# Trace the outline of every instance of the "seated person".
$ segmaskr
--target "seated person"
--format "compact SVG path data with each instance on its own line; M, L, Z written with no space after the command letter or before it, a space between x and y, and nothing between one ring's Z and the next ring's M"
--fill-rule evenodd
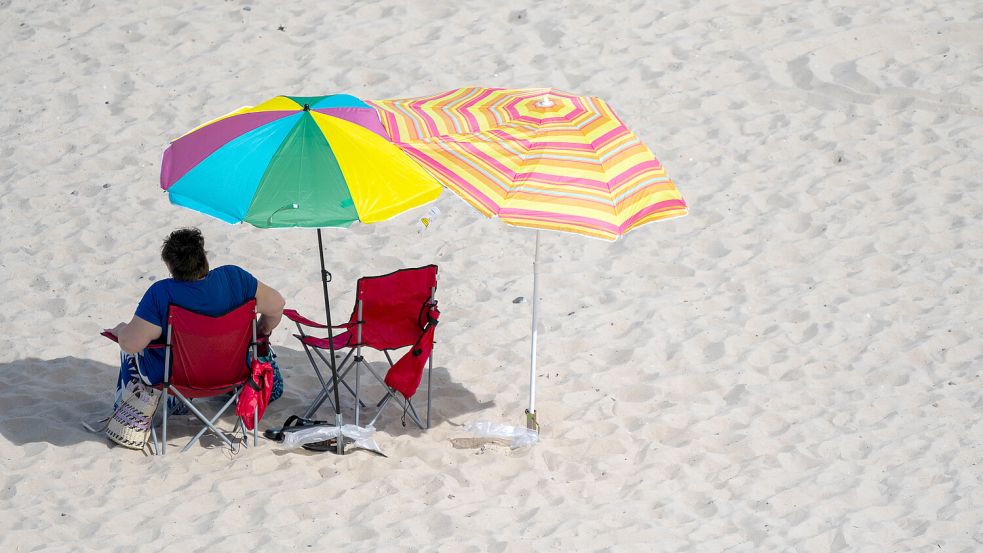
M133 357L138 356L143 374L154 385L164 380L164 348L144 349L152 342L162 340L169 303L210 316L223 315L254 297L259 315L258 330L259 336L268 336L281 320L285 300L278 292L259 281L248 272L236 266L228 265L209 270L202 233L196 228L175 230L164 241L160 255L172 277L154 282L141 299L130 323L121 323L110 331L117 336L121 351L121 366L116 388L114 409L118 406L127 383L139 379Z

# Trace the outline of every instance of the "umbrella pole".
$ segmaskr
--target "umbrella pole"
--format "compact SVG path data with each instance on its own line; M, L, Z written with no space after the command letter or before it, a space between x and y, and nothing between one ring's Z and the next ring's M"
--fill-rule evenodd
M532 332L530 361L529 390L529 405L526 411L526 420L527 428L534 430L538 433L539 429L535 407L536 379L537 335L538 314L539 302L539 287L538 278L539 256L540 232L537 228L536 232L534 260L533 267L533 286L532 309L533 313L532 320Z
M344 440L341 433L342 423L342 419L340 405L338 376L335 357L335 351L333 345L333 333L327 285L330 273L325 269L323 243L321 229L318 227L317 232L321 270L323 293L328 331L329 355L333 386L336 426L339 431L339 435L337 439L337 454L344 454Z

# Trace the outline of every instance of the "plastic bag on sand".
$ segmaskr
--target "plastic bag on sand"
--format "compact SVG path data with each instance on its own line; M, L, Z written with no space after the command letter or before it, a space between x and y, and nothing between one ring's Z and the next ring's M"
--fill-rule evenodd
M469 423L465 425L464 430L470 432L480 438L485 438L509 440L511 449L532 445L538 442L539 435L533 430L523 427L513 426L482 420Z
M295 449L311 443L324 441L339 437L339 427L323 425L324 426L314 426L300 430L284 433L283 446L288 449ZM373 437L375 430L374 426L363 427L347 424L341 427L341 434L352 440L355 447L373 451L383 454Z

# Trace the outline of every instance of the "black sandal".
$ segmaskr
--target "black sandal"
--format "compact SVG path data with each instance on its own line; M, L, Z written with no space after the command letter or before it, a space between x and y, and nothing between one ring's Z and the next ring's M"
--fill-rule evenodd
M263 432L264 437L275 442L282 442L284 438L285 433L299 430L308 427L327 424L327 421L321 421L302 418L296 415L292 415L286 420L281 428L277 429L272 428L268 429Z
M337 438L333 438L328 440L305 444L301 447L310 451L321 452L328 452L337 454ZM353 439L345 437L343 445L346 448L345 451L352 451L347 447L354 443ZM364 450L386 458L388 456L380 451L369 449ZM362 448L354 448L358 450Z
M332 439L304 444L301 446L306 450L318 452L326 452L337 453L337 438L332 438ZM346 447L354 442L349 438L344 438L343 447Z

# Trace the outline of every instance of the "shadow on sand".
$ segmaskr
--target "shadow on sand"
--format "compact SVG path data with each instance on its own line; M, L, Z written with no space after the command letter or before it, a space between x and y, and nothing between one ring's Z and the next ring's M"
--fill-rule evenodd
M321 385L303 351L281 347L276 347L278 354L278 363L284 378L284 395L272 405L260 427L278 426L290 415L302 415L321 389ZM480 402L473 393L462 384L453 380L448 369L438 364L433 367L432 380L431 428L453 419L490 408L495 404L491 401ZM402 423L402 408L390 401L374 425L378 430L393 434L418 435L422 433L407 416L405 428ZM376 414L375 404L386 394L383 386L372 376L363 371L360 378L360 393L366 406L362 409L360 423L365 426ZM427 374L426 369L419 390L411 402L422 420L426 421L426 404ZM345 424L354 423L354 398L343 387L341 393L342 412ZM381 353L370 350L365 353L366 359L373 370L381 376L385 375L388 365ZM334 418L332 406L326 401L313 417L333 422ZM350 373L346 379L354 388L354 374ZM330 378L330 373L322 368L324 378ZM338 355L339 364L344 356ZM392 357L397 360L398 354Z
M88 441L107 443L105 436L88 432L82 426L82 421L95 421L110 414L118 366L88 359L66 357L52 360L31 358L0 364L0 435L12 444L47 443L57 446L69 446ZM289 415L303 413L321 387L304 352L277 346L279 364L284 378L284 395L269 406L259 430L280 425ZM480 411L493 406L493 402L479 402L472 392L460 383L453 381L447 367L435 366L433 372L432 428L461 415ZM401 425L402 409L391 402L375 424L378 430L394 434L418 435L423 433L408 420L405 428ZM369 375L362 374L363 400L369 407L362 412L361 424L366 424L375 414L374 404L384 393L382 386ZM196 427L179 422L169 426L169 442L196 433ZM426 417L426 372L413 404L422 418ZM350 395L342 394L344 423L352 423L354 403ZM212 412L223 403L218 397L195 400L206 413ZM315 416L333 421L332 408L325 403ZM371 362L372 368L384 376L387 363ZM228 416L221 428L231 428L233 419Z

